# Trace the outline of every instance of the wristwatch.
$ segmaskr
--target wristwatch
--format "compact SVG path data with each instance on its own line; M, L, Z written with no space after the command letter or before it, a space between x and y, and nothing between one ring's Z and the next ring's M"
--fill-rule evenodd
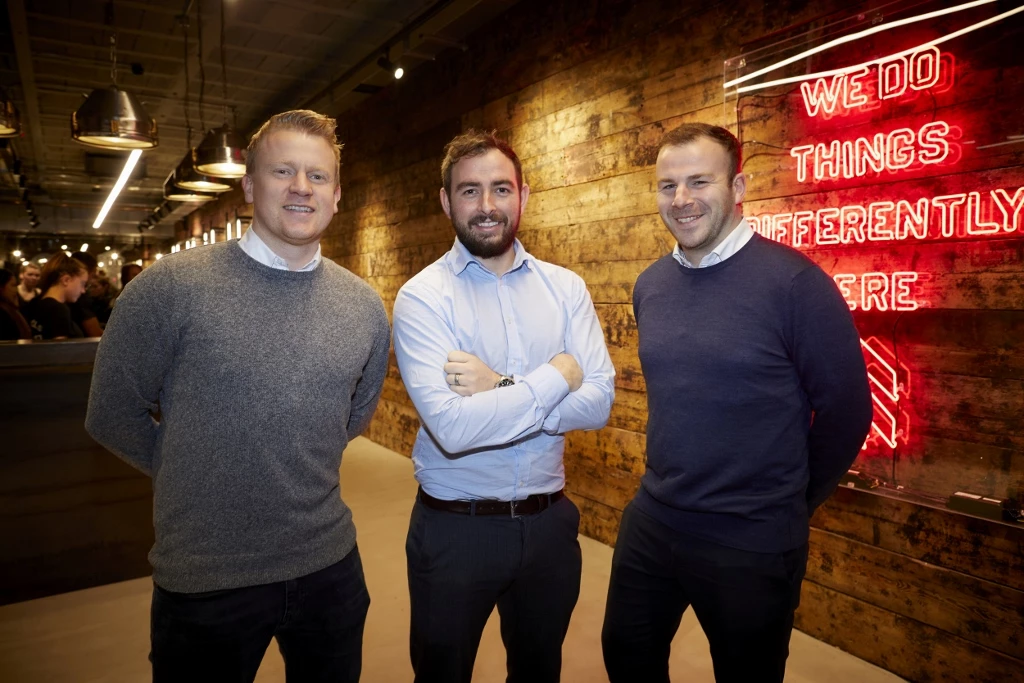
M513 386L514 382L513 378L508 376L502 375L499 380L495 385L495 388Z

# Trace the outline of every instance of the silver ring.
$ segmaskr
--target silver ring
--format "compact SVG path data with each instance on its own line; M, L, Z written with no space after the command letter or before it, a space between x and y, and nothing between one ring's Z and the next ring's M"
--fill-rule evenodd
M459 380L460 376L461 375L457 373L455 374L454 375L454 379L453 386L461 386Z

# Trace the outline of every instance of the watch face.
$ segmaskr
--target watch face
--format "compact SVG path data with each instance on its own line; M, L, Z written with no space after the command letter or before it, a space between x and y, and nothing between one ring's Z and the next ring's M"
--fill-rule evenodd
M511 377L503 376L496 385L496 387L505 387L514 385L514 381Z

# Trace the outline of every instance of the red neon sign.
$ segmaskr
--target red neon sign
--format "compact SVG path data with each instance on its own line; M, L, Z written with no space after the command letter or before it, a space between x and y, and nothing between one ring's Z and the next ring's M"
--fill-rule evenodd
M910 311L918 309L921 305L915 298L910 285L919 280L919 273L912 271L892 272L894 273L871 272L860 275L844 273L833 274L833 279L851 310L876 311Z
M910 128L899 128L886 134L877 133L870 139L863 137L845 141L833 140L828 143L820 143L795 146L789 154L797 160L797 181L808 182L808 167L813 168L813 182L831 179L862 177L870 173L895 172L913 167L915 163L922 165L940 164L948 158L955 143L950 142L952 127L944 121L935 121L924 124L916 131Z
M933 45L907 55L895 55L882 62L863 66L854 71L835 74L829 79L819 77L813 81L800 82L800 90L808 116L829 118L834 115L877 108L882 101L901 97L908 93L932 89L941 91L952 87L954 69L951 55L943 54Z
M910 372L903 363L898 363L895 355L888 346L875 337L871 337L867 340L861 339L861 346L868 372L869 384L873 405L873 416L871 429L863 448L867 449L869 444L879 440L890 448L896 448L898 443L906 444L909 439L910 429L910 421L908 413L900 408L901 397L910 398Z
M898 200L882 200L866 204L853 204L819 209L748 217L748 221L758 233L801 250L840 245L953 239L976 237L999 237L1024 231L1024 222L1021 215L1024 208L1024 187L1010 189L1000 188L983 193L978 191Z

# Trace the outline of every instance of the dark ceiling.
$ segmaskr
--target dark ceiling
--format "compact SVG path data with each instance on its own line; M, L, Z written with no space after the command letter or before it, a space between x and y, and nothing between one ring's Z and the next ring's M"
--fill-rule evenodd
M188 150L184 40L187 25L189 49L188 88L192 146L199 144L205 130L231 121L246 137L272 113L301 106L336 116L394 81L376 62L385 51L408 70L407 78L415 78L415 68L446 50L459 49L462 38L513 5L517 0L224 0L225 87L221 65L221 0L159 0L148 2L125 0L7 0L7 12L0 16L0 84L21 112L22 135L8 140L0 153L0 232L9 234L112 235L138 234L139 226L163 200L162 183ZM90 227L115 181L127 153L108 153L76 143L70 134L70 117L91 90L111 85L111 35L116 35L117 86L138 96L158 125L160 146L144 153L136 172L99 230ZM174 204L172 212L148 232L154 237L171 236L174 220L194 209L194 205ZM25 202L29 203L40 225L31 229Z

